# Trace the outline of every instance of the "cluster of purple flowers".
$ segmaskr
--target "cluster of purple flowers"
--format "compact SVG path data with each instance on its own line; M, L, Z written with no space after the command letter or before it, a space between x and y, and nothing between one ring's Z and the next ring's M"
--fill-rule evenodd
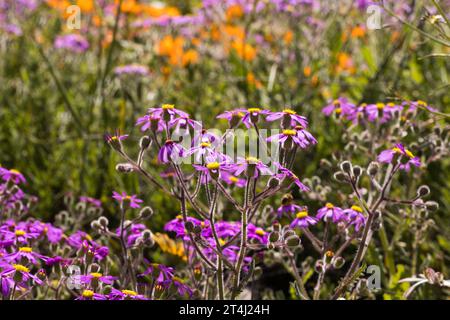
M204 254L213 261L216 257L216 242L214 238L214 231L218 237L223 255L231 262L236 262L239 250L238 246L227 242L239 234L241 226L239 222L233 221L219 221L214 224L214 229L212 227L209 221L204 221L191 217L187 217L187 221L193 225L194 227L199 229L198 235L205 243ZM181 238L186 244L188 248L192 247L191 239L186 229L184 220L182 216L178 216L167 223L164 228L165 231L174 233L177 238ZM248 231L247 235L249 240L256 244L267 245L268 241L268 232L250 223L248 226ZM248 263L252 260L250 257L246 257L244 262ZM190 254L195 255L195 250L189 250Z
M54 47L57 49L65 49L75 53L83 53L89 49L89 43L82 35L78 34L68 34L66 35L62 35L57 37L54 42Z
M285 215L293 221L289 224L291 228L307 228L318 223L319 220L328 221L334 223L344 223L348 226L353 226L357 232L365 225L366 218L361 207L354 205L350 208L344 209L335 206L331 203L326 203L326 205L318 210L315 217L310 216L308 212L308 208L304 206L295 205L292 201L287 201L280 206L277 210L277 217L280 218Z
M110 252L109 246L102 245L102 241L95 240L85 231L65 229L69 226L56 226L50 223L45 223L33 218L24 219L17 215L17 207L25 207L22 203L28 196L18 186L26 183L25 177L17 170L0 167L0 212L2 212L0 227L0 296L4 299L11 299L34 294L34 288L43 288L38 292L45 292L45 287L52 287L55 282L60 283L68 276L66 286L70 282L79 285L76 292L70 292L69 296L82 300L102 300L147 299L149 298L132 290L115 288L121 284L116 276L105 274L99 269L91 270L92 263L105 266ZM152 297L157 297L167 293L172 290L182 296L190 296L192 291L181 278L176 277L174 269L161 265L152 264L146 261L141 278L151 273L155 280L155 289L159 292ZM132 248L147 229L143 224L135 223L126 228L125 239L128 248ZM124 205L136 209L142 201L134 195L130 196L124 193L120 194L115 191L113 198ZM91 208L101 208L101 200L85 196L80 196L78 201ZM78 268L84 272L76 275L65 274L67 269L74 266ZM115 233L120 235L120 227Z
M335 115L337 117L342 119L351 121L354 123L374 122L385 123L399 118L399 116L409 113L414 112L419 109L425 109L433 112L437 111L435 108L420 100L416 101L404 101L400 103L395 103L391 102L387 103L377 103L356 105L350 102L345 98L341 97L332 101L321 110L327 116Z

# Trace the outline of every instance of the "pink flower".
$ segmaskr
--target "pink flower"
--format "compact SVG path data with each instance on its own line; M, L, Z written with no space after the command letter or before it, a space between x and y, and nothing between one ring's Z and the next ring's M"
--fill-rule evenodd
M144 201L140 199L138 199L136 195L128 195L124 192L123 191L120 195L118 192L114 191L113 192L113 198L123 205L123 204L127 204L132 208L139 208L141 203Z

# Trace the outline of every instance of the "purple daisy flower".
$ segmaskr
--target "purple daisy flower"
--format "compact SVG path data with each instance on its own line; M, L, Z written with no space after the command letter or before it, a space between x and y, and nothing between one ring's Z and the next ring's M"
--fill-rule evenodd
M141 295L134 291L130 290L120 290L113 288L112 287L110 295L109 293L108 295L108 299L111 300L149 300L145 296Z
M87 285L91 285L91 283L98 282L100 282L108 285L112 285L118 278L113 276L105 276L101 273L97 272L93 272L87 275L81 275L79 278L82 283Z
M238 187L241 188L245 187L246 181L245 179L239 178L226 171L220 171L220 179L224 181L225 183L229 185L233 185Z
M94 291L87 289L83 291L80 296L75 299L76 300L107 300L107 298L106 296L102 294L96 293Z
M317 140L312 136L312 134L307 131L301 126L296 126L295 129L287 129L283 130L281 134L277 134L270 137L266 139L269 143L270 142L277 139L280 144L285 144L286 141L291 141L302 148L306 148L311 144L316 144Z
M301 191L305 191L305 192L309 191L309 188L301 182L299 178L290 170L282 166L278 163L275 163L275 164L280 172L274 176L283 181L286 180L287 183L294 183L298 186Z
M319 221L315 218L310 216L309 215L307 210L302 210L297 213L294 220L291 222L290 227L293 228L306 228L310 226L310 225L314 225Z
M55 39L54 46L55 48L60 49L65 49L71 51L75 53L82 53L88 50L89 48L89 42L82 36L78 34L69 34L67 35L59 36Z
M26 183L26 180L22 173L15 169L10 169L10 170L0 167L0 176L5 182L11 181L15 184Z
M166 120L169 121L174 117L176 116L180 117L189 118L189 114L185 112L175 108L174 105L170 104L162 104L161 107L151 108L148 109L148 114L151 115L165 119L165 115L168 115L170 118Z
M253 124L257 122L259 120L259 116L262 115L270 115L271 111L258 108L249 108L245 110L244 111L244 115L242 119L242 121L247 128L251 128Z
M134 75L145 76L149 75L149 70L146 66L135 64L131 64L129 65L119 66L114 69L114 74L119 75Z
M136 126L141 126L141 130L142 132L146 131L150 129L154 132L161 132L165 129L165 125L161 118L157 116L151 115L144 115L143 117L139 117L136 122Z
M282 121L283 124L290 124L291 127L295 127L297 125L301 125L302 127L306 127L308 126L308 122L306 118L306 117L296 114L296 112L291 109L284 109L283 111L279 112L274 112L270 114L266 117L266 120L270 122L283 118ZM288 126L289 125L285 125L282 127L287 128Z
M164 144L161 148L158 155L158 161L161 163L169 163L172 161L176 163L180 160L186 156L186 150L178 143L174 141L169 139Z
M413 165L420 168L421 162L418 157L414 156L412 152L407 149L401 144L395 144L394 148L385 150L380 153L377 158L379 162L386 163L392 163L395 155L400 155L400 161L405 160L407 161L400 164L400 168L406 171L410 171L410 166Z
M285 214L289 217L291 217L291 215L304 209L304 207L294 204L290 201L288 201L277 208L277 217L280 218Z
M9 262L14 262L19 263L25 260L34 265L35 265L39 262L37 261L44 258L44 256L38 253L34 252L32 248L30 247L19 247L17 251L8 255L4 256L4 259Z
M335 223L345 219L346 217L347 216L343 215L343 211L341 208L337 207L330 203L326 203L326 205L322 208L318 210L316 217L318 219L322 219L325 221L331 220Z
M361 207L354 205L351 208L343 210L343 212L347 217L347 221L349 221L350 225L354 225L355 231L360 231L361 227L365 225L366 219L363 213L363 211Z
M233 128L237 126L241 122L243 117L244 117L246 111L247 110L239 108L241 109L235 109L230 111L226 111L223 113L217 116L216 118L220 119L224 119L228 120L230 128Z
M136 195L128 195L124 192L123 191L120 195L118 192L114 191L113 190L113 194L112 198L113 198L116 200L121 204L127 203L131 208L140 208L140 203L143 203L143 200L139 199L138 199Z
M246 158L240 158L233 164L227 164L227 169L232 172L235 176L239 176L244 172L252 174L252 178L256 178L260 175L273 175L273 173L267 165L266 165L260 160L254 157L248 157Z
M347 116L352 114L355 110L355 105L348 102L349 101L345 98L341 97L333 101L323 108L322 111L326 116L329 116L334 113L339 116L341 115L343 116Z

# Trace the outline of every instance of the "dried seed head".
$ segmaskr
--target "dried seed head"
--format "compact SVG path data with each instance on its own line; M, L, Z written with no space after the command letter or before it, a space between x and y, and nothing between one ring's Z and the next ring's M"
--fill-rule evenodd
M354 166L353 169L353 174L357 179L362 173L362 168L359 166Z
M426 208L430 211L437 211L439 208L439 204L437 202L433 201L427 201L426 203L425 201Z
M368 174L373 177L374 176L378 173L379 169L379 163L374 161L370 163L367 170Z
M335 172L333 176L336 181L340 182L344 182L348 179L347 178L344 172L340 171L336 172Z

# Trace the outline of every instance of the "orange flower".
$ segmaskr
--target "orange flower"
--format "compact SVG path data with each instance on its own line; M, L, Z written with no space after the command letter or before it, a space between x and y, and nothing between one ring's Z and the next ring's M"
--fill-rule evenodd
M92 0L77 0L76 5L80 7L81 11L84 12L88 13L93 11L94 7L94 1Z
M230 21L236 18L239 18L243 16L244 12L243 8L240 5L237 4L229 6L226 12L226 17L227 21Z
M254 86L259 89L260 88L262 87L262 83L258 80L256 79L254 74L251 72L250 71L247 75L247 81L250 85Z
M346 71L352 74L356 72L356 70L354 66L353 61L350 55L346 53L342 52L340 52L337 57L338 63L336 70L338 72Z
M238 40L243 40L245 37L245 32L243 28L236 26L230 25L226 25L224 28L224 30L225 34L229 36L230 38Z
M60 11L64 11L72 4L68 1L64 0L47 0L47 5L51 7L52 8L56 9Z
M283 39L286 44L290 44L292 42L293 38L293 32L289 30L290 31L285 32L284 37L283 35Z
M234 41L233 40L232 47L236 52L239 57L247 61L252 61L256 56L256 50L254 47L249 44L245 43L245 44L241 41Z
M307 66L305 66L303 70L303 74L304 72L305 77L309 77L310 76L312 72L311 67Z
M363 38L365 35L365 28L362 26L355 26L351 31L351 37L354 38Z
M184 66L197 63L199 58L198 57L198 52L193 49L188 49L182 56L182 65Z

